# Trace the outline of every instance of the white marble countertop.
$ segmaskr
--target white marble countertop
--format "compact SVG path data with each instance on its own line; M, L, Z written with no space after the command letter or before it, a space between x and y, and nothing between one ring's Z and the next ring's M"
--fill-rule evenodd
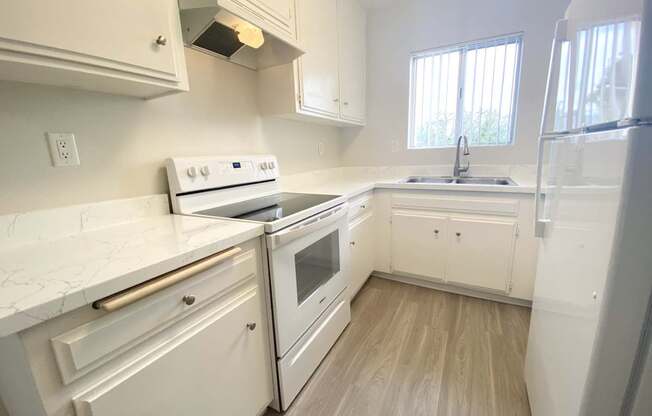
M16 233L22 223L30 222L30 214L0 217L0 232L5 224L5 238L0 240L0 337L17 332L142 282L263 234L263 226L255 224L166 214L162 212L160 195L157 209L129 219L83 227L75 233L52 233L29 242L19 236L13 239L6 238L7 234ZM93 209L78 210L88 218ZM48 216L40 212L38 216L42 220Z

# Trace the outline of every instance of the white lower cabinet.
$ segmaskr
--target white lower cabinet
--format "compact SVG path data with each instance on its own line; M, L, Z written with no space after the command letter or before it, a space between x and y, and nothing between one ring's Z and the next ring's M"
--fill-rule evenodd
M445 277L446 261L449 249L447 238L447 218L439 216L406 212L397 212L392 215L392 237L391 241L392 259L392 269L397 272L426 277L430 279L442 281Z
M364 284L374 269L375 252L374 225L374 219L373 215L365 215L351 223L349 228L350 236L350 250L351 254L350 271L350 293L352 298L360 289Z
M21 332L0 339L0 386L5 404L11 416L165 416L194 415L255 416L261 414L274 398L271 340L269 335L268 306L262 263L262 244L259 238L238 245L233 256L187 279L112 312L96 311L90 305L67 313Z
M507 219L498 219L478 218L430 213L425 211L393 210L391 217L391 272L438 282L464 286L508 295L510 288L517 227L516 223Z
M379 271L383 272L382 253L387 253L390 258L386 267L389 273L439 284L446 284L498 295L512 295L514 270L516 270L518 298L529 299L531 295L531 282L534 278L534 269L530 265L536 257L536 245L531 242L532 238L519 241L519 225L527 221L528 204L524 197L506 197L500 196L432 194L416 193L396 193L392 195L386 215L390 225L387 234L380 232L389 238L390 244L379 242ZM379 215L384 215L381 203Z
M269 362L267 358L267 340L260 328L264 321L259 299L261 295L256 287L252 287L229 302L211 307L198 318L194 326L170 339L165 346L131 368L75 399L74 403L78 416L141 416L145 415L174 416L183 414L206 415L257 415L271 400L271 384L266 376L269 372Z
M449 283L455 283L507 293L509 289L516 232L516 224L512 222L505 222L493 220L450 218L450 242L446 278Z

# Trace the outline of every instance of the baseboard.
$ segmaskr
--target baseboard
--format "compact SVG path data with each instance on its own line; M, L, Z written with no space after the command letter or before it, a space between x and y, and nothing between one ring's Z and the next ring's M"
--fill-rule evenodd
M413 277L404 276L375 271L371 275L376 277L408 284L462 295L514 305L526 307L530 308L533 303L529 300L509 297L503 295L484 292L468 288L443 283L439 283Z

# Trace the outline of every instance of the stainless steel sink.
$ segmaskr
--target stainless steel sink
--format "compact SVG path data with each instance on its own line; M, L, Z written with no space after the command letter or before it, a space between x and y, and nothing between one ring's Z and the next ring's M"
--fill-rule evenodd
M409 177L402 182L407 183L418 183L439 184L449 184L454 182L456 178L448 177L437 177L417 176Z
M510 178L504 178L488 177L484 178L476 177L471 177L469 178L459 178L455 180L455 183L460 184L466 184L487 185L510 186L516 186L517 184Z
M459 178L447 177L415 176L410 176L401 182L406 183L441 184L480 185L503 186L518 186L511 178L503 177L463 177Z

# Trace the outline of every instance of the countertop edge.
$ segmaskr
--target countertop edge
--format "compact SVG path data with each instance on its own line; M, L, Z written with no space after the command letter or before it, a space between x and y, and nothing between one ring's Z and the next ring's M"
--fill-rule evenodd
M29 308L16 310L13 314L0 318L0 338L9 336L79 308L90 305L95 301L184 266L230 247L264 235L264 226L252 224L249 229L189 251L182 252L157 263L149 264L141 268L116 277L110 280L86 287L81 288L73 293L69 293ZM62 304L60 311L45 318L38 317L39 312L55 308Z

